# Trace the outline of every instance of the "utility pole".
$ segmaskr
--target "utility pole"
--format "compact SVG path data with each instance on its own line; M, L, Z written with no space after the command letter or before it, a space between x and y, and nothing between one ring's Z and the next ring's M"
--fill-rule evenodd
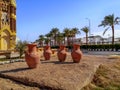
M91 36L91 23L89 18L85 18L88 20L89 26L89 36Z
M90 38L91 34L91 30L90 26L91 28L91 23L89 18L85 18L88 20L89 26L89 44L91 44L91 38L90 40L91 36Z

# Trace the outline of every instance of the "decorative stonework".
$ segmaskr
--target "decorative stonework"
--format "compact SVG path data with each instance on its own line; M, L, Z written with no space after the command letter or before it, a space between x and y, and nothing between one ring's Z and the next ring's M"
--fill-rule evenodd
M12 13L11 15L11 19L12 18L16 20L16 15Z
M0 37L1 35L0 40L0 50L10 50L15 48L16 42L16 0L0 0ZM11 39L12 36L12 41Z
M13 5L15 8L16 6L16 0L10 0L12 6Z

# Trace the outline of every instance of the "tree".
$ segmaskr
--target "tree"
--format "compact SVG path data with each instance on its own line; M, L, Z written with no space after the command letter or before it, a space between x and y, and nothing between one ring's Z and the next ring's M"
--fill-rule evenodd
M49 44L50 41L50 45L51 47L51 43L52 33L50 31L49 33L44 36L46 36L48 40L47 40Z
M16 46L16 50L20 53L19 54L20 59L24 53L26 46L26 44L29 42L25 41L19 41Z
M89 27L85 27L87 26L83 27L81 30L86 34L86 45L88 45L88 37Z
M69 39L70 33L70 29L68 28L64 28L63 33L64 31L64 34L67 39L67 45L70 45Z
M51 45L51 34L49 33L45 35L47 38L45 38L45 43L48 45L50 41L50 47Z
M50 39L46 38L43 40L45 40L45 44L48 45L49 45Z
M112 29L112 44L114 44L114 25L115 25L119 24L120 20L120 17L114 17L114 14L106 16L105 15L104 19L98 27L103 26L103 27L107 27L103 33L103 35L104 35L106 31L110 28Z
M58 32L59 34L59 29L57 28L52 28L51 33L53 36L55 42L54 45L56 45L56 39Z
M76 28L72 28L71 30L72 34L72 45L75 38L76 34L80 34L80 33L79 29L75 27Z
M58 33L58 35L56 39L59 46L60 45L63 43L64 38L64 34L62 33Z
M40 35L39 38L40 47L41 46L43 46L43 42L45 39L44 40L44 35Z

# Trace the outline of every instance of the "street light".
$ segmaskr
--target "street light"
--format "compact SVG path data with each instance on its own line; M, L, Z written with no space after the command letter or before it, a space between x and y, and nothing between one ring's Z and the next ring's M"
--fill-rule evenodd
M90 20L89 18L85 18L88 20L89 24L89 37L91 34L91 27L90 29L91 25Z

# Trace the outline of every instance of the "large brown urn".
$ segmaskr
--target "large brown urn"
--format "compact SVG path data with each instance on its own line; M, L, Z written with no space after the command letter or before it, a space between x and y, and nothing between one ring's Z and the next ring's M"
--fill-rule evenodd
M51 47L49 46L44 46L44 52L43 53L45 60L50 60L50 59L52 52Z
M78 44L74 44L73 47L73 51L71 53L71 57L72 55L73 62L78 63L79 63L81 58L82 58L82 53L80 49L80 45Z
M60 62L64 62L66 58L67 54L66 49L64 45L60 45L60 47L57 54L58 58Z
M37 49L36 46L38 45L34 44L27 44L28 49L25 53L25 58L26 62L30 69L31 68L32 69L33 68L37 68L39 66L40 62L40 54Z

